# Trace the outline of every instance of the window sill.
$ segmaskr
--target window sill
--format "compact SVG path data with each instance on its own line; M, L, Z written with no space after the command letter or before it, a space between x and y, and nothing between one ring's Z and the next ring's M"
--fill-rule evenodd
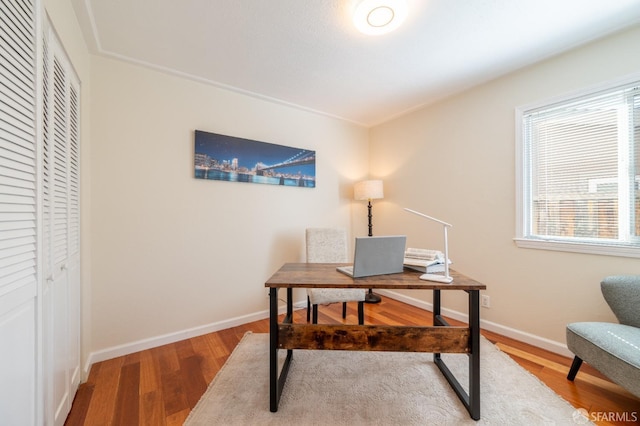
M522 248L539 249L544 250L570 252L578 253L602 255L623 257L640 258L640 247L607 245L556 241L519 238L513 238L518 248Z

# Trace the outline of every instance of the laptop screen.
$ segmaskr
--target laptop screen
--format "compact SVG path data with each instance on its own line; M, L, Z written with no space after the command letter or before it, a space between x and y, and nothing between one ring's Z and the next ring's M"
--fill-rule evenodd
M403 266L404 254L406 243L406 236L402 235L395 236L356 237L353 272L353 277L359 277L397 273L403 272Z

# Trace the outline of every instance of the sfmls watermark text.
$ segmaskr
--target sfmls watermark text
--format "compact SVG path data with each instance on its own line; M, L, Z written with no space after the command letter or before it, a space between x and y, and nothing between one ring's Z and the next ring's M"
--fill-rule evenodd
M640 413L636 411L627 412L599 411L590 412L583 408L579 408L574 413L573 418L576 424L583 424L588 421L595 422L622 422L637 423L640 418Z

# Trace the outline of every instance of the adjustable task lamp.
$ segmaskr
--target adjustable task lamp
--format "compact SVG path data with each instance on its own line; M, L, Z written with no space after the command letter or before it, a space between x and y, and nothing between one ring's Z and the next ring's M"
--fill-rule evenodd
M433 281L445 283L451 283L453 280L449 273L448 241L448 236L447 229L453 226L448 223L408 208L404 208L404 210L440 224L443 226L444 240L444 256L445 274L444 276L437 274L426 273L420 276L420 279L429 281Z
M366 181L357 182L354 187L354 199L360 201L368 200L368 236L373 236L372 229L372 206L371 201L375 199L381 199L384 197L383 190L383 182L380 180L364 180ZM365 303L379 303L382 298L378 295L373 293L372 289L369 289L365 299Z

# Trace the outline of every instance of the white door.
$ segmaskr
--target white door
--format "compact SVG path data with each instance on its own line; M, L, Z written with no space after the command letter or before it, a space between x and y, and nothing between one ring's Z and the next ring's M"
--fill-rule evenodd
M36 25L34 0L0 0L0 357L0 422L4 425L34 425L38 421L40 385L38 381L39 361L38 306L37 235L36 130Z
M80 377L80 275L79 250L79 84L71 66L53 30L46 21L43 42L43 119L42 200L43 272L44 276L43 293L44 347L45 415L55 425L62 425L70 410Z

